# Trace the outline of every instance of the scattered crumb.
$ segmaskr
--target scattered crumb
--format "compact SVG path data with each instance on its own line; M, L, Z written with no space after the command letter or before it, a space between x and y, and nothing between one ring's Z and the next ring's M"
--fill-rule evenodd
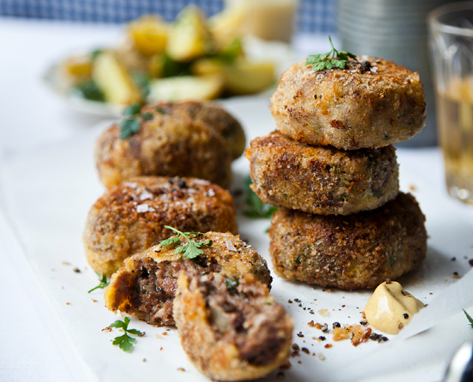
M168 334L167 332L163 332L162 335L165 336Z
M365 328L361 325L355 325L351 326L345 325L342 327L337 327L333 329L332 333L332 337L334 341L339 341L349 339L351 339L353 346L357 346L362 343L367 341L370 337L372 330L371 328Z
M161 348L158 350L162 351L163 349L163 347L159 347Z
M312 319L309 323L308 321L308 326L312 327L316 327L317 323L316 325ZM320 325L319 323L318 325Z
M73 271L76 273L81 273L81 270L79 268L75 267L74 266Z
M143 358L142 362L146 363L147 362L146 358Z
M322 316L328 316L329 314L329 313L328 309L322 309L317 312Z
M97 303L98 301L99 300L92 299L92 302Z
M318 359L322 361L325 360L325 356L321 353L319 353L317 357L318 357Z
M298 335L297 336L301 338L305 336L302 334L304 333L300 332L296 334Z
M306 347L302 347L301 350L303 352L307 354L310 354L310 352Z
M102 328L102 332L106 331L107 332L111 332L112 330L112 328L111 327L107 327L103 329Z
M470 258L469 263L473 268L473 259L471 259Z
M460 277L458 273L459 272L453 272L451 277L453 278L451 279L458 279Z
M409 186L409 190L414 192L415 190L416 192L416 186L412 184Z
M63 260L62 265L67 266L72 265L68 262L64 261Z
M326 340L326 337L324 336L319 336L317 339L318 342L321 342Z
M178 371L185 372L185 369L181 367L177 369Z
M332 344L327 344L323 347L327 348L331 348L332 346Z
M66 302L66 305L71 305L71 303L70 302Z

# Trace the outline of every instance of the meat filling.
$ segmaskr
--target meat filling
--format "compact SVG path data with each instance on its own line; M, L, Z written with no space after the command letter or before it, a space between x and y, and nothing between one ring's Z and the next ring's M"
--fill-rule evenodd
M268 365L272 363L284 344L286 339L287 326L284 308L268 299L265 285L258 282L248 283L244 280L228 279L221 275L210 275L207 281L201 281L199 286L203 292L209 309L209 319L211 327L219 341L223 341L235 344L239 352L239 358L253 365L258 366Z
M177 278L180 272L186 270L195 270L201 274L207 274L213 272L220 272L221 266L211 260L204 258L198 258L191 260L183 259L175 261L168 261L158 262L146 256L145 258L135 261L135 274L137 277L132 280L132 287L128 287L131 292L130 300L132 305L128 308L127 313L133 313L140 319L154 325L175 325L173 314L173 301L176 294L177 282Z

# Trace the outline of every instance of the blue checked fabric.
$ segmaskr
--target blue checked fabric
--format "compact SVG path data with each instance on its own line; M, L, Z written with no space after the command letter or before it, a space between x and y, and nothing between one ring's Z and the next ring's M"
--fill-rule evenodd
M195 4L202 8L209 17L223 10L223 0L0 0L0 15L16 17L50 19L90 22L123 23L137 18L144 14L155 13L159 14L168 21L172 21L183 7L188 4ZM326 33L335 31L335 7L334 0L300 0L297 27L298 32L309 32Z

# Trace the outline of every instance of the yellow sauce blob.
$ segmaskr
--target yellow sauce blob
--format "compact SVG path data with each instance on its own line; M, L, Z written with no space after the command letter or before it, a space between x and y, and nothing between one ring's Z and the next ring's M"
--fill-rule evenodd
M413 315L423 308L424 304L409 293L405 291L398 282L391 282L388 284L383 281L376 289L368 301L364 309L366 318L369 324L374 328L388 334L396 334L411 321Z

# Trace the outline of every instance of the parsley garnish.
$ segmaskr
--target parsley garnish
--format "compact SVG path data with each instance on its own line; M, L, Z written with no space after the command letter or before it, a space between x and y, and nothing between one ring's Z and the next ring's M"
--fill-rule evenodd
M344 69L349 57L356 60L356 55L349 52L336 50L334 47L330 36L328 36L330 43L332 48L330 52L322 54L310 55L306 60L306 65L311 65L314 71L320 71L324 69L331 69L334 67Z
M169 226L165 226L165 228L169 229L179 234L169 238L160 242L160 245L167 246L172 244L176 244L180 243L179 235L187 240L188 244L183 245L176 248L174 252L176 254L183 253L183 257L188 259L192 259L204 253L204 251L199 248L203 245L208 246L212 246L212 240L204 241L194 241L189 238L189 235L197 235L195 236L203 235L202 233L194 232L182 232L174 228Z
M129 117L121 122L120 124L120 128L121 132L120 135L120 139L124 139L131 135L132 135L138 132L140 128L140 121L137 119L133 117Z
M473 319L463 308L463 311L465 314L469 322L471 327L473 328Z
M153 118L153 114L149 112L142 114L141 117L142 119L148 121L146 120L151 120Z
M135 103L128 105L122 112L122 115L127 116L131 116L139 114L141 110L141 106L139 104Z
M132 335L142 336L145 334L140 331L135 329L128 329L128 325L130 322L130 318L125 316L124 321L117 320L109 326L115 328L120 328L120 330L126 334L115 338L112 345L118 345L120 349L121 349L127 352L131 351L133 344L131 344L137 340L129 336L128 334L134 334Z
M263 203L256 193L250 188L251 182L251 178L248 176L245 182L247 194L246 203L248 208L242 213L247 217L252 218L271 218L273 214L278 208L269 204Z
M128 117L122 120L119 126L120 128L120 139L124 139L131 135L132 135L138 132L140 128L140 121L135 117L141 112L141 105L134 103L125 108L121 114Z
M90 293L95 290L101 288L106 288L109 284L107 281L106 275L104 273L101 277L100 274L97 272L95 272L99 278L99 285L98 285L87 292Z

